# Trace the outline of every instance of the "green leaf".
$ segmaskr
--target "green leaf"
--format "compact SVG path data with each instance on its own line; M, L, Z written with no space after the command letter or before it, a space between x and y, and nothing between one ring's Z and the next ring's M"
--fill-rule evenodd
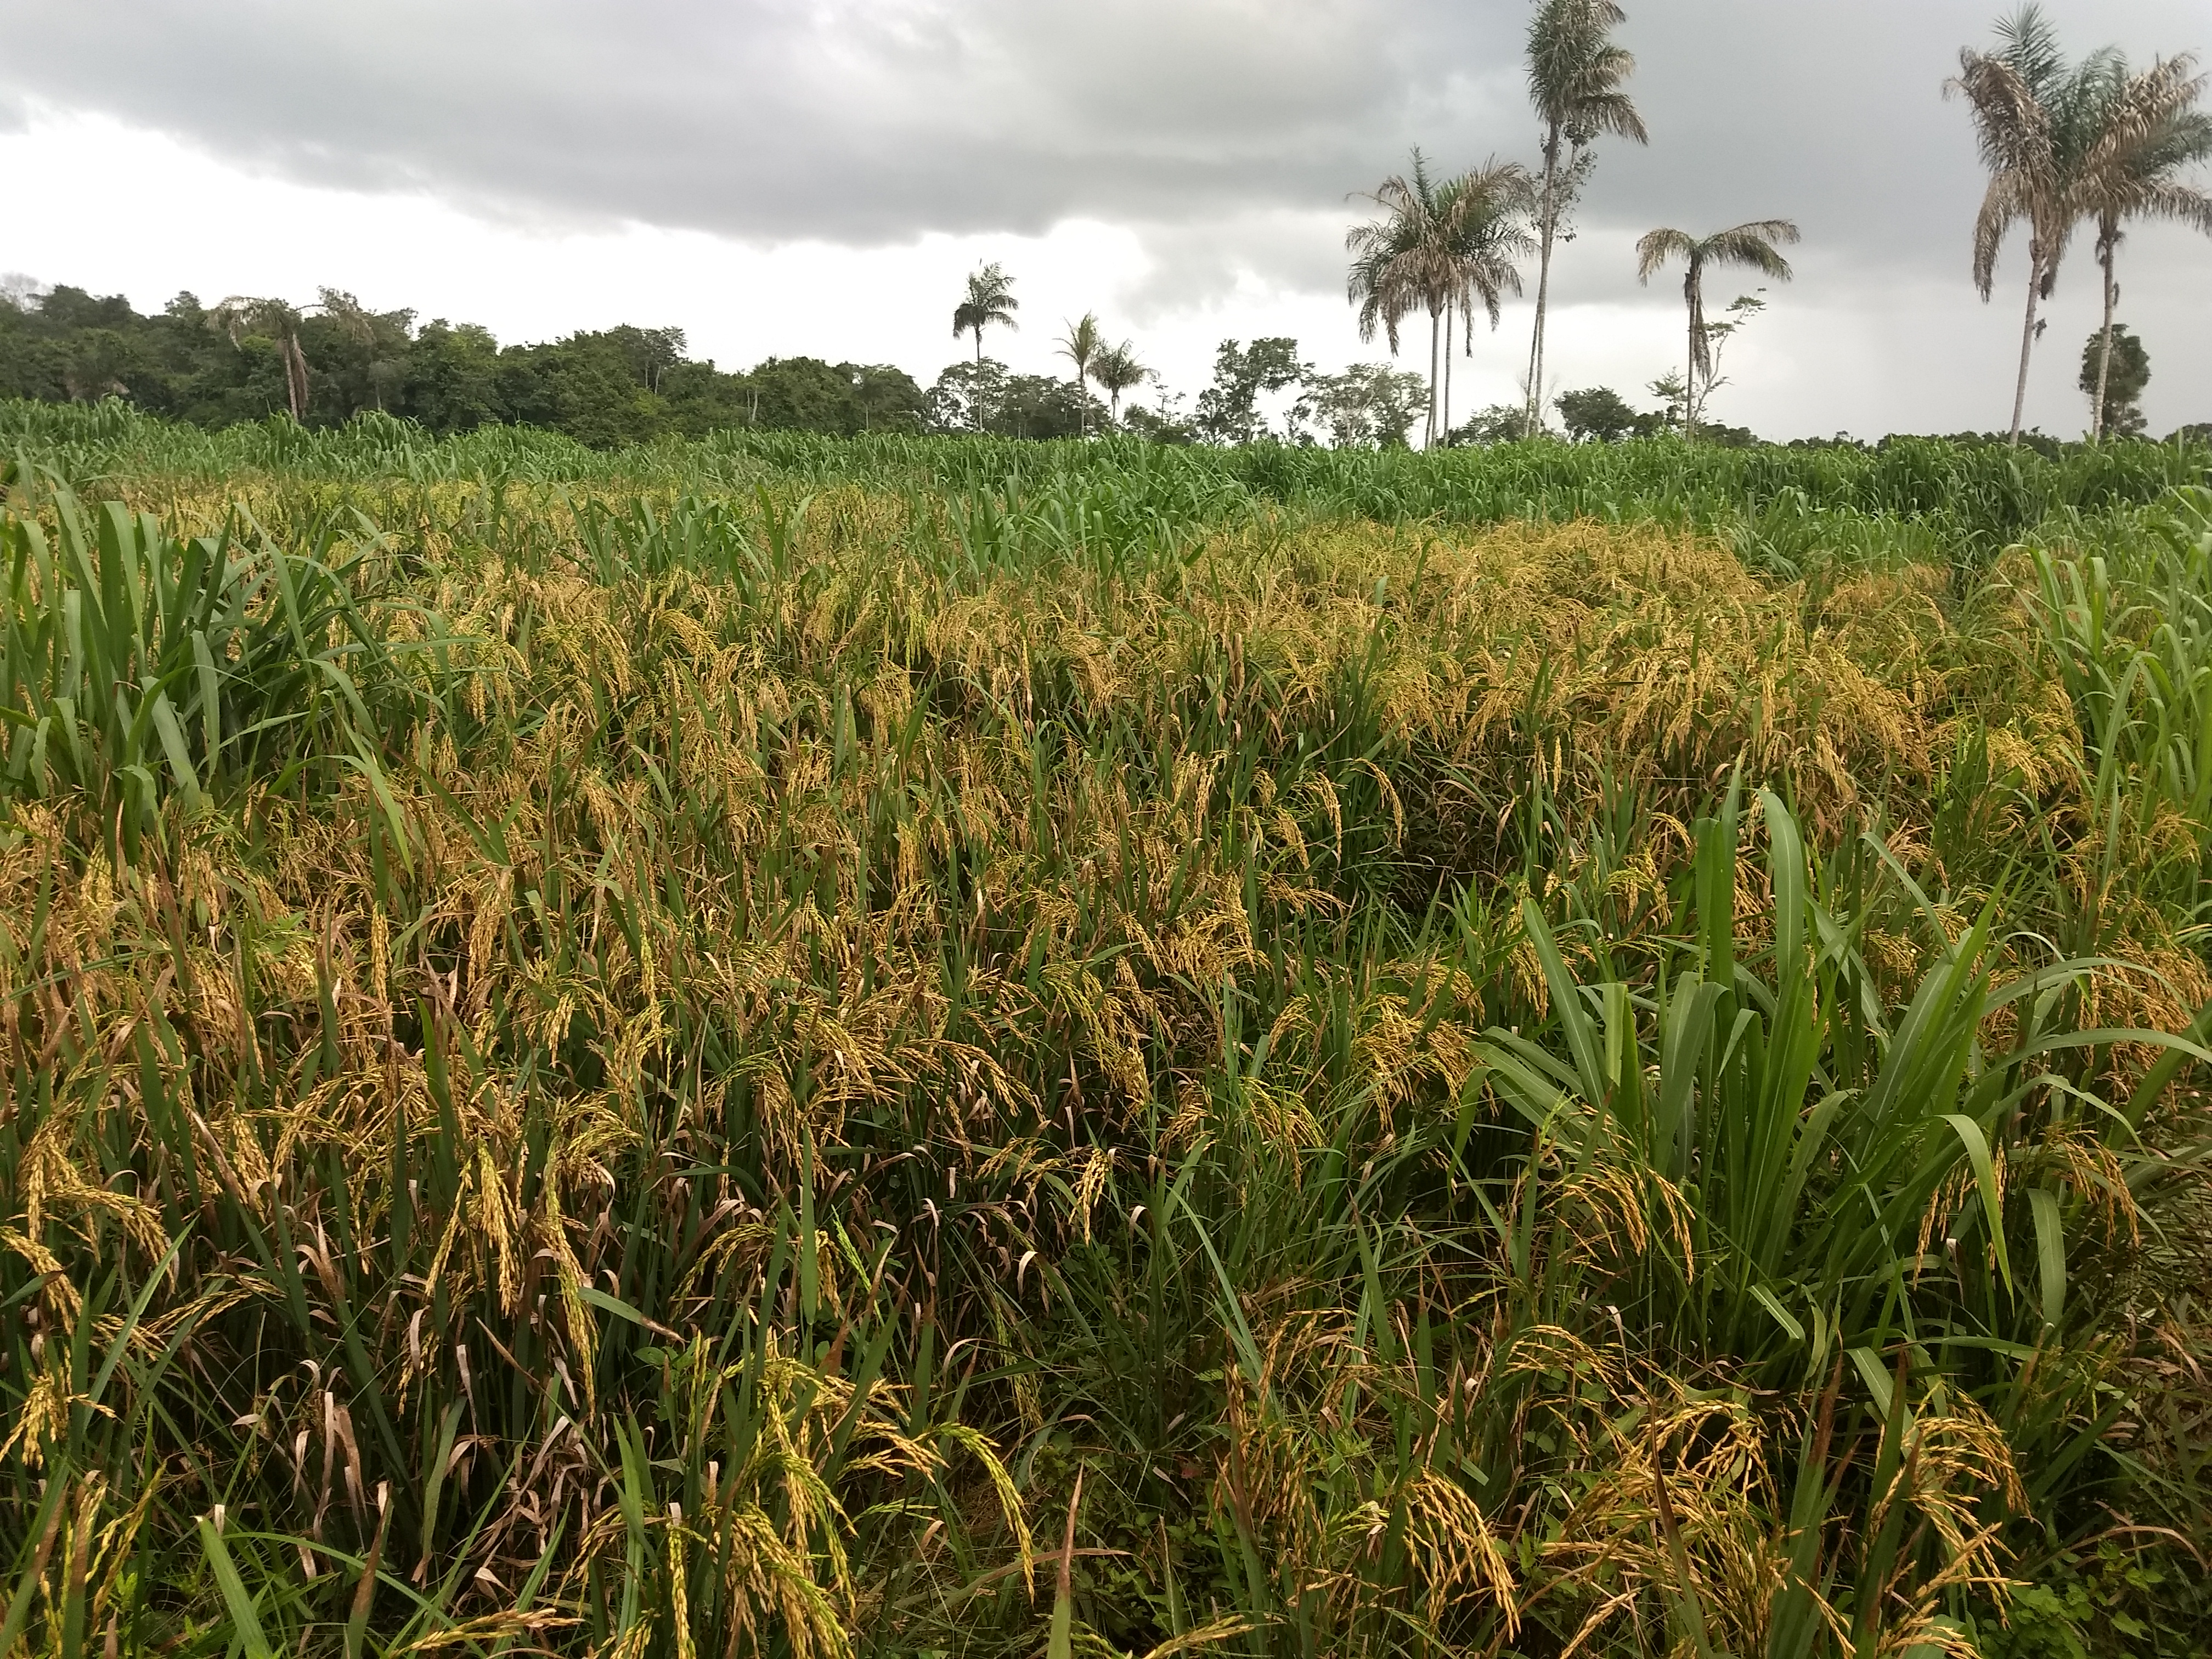
M1855 1346L1848 1350L1849 1357L1868 1389L1880 1414L1887 1419L1893 1410L1893 1379L1890 1370L1874 1350L1863 1346Z
M659 1335L673 1340L681 1340L678 1333L653 1320L630 1304L585 1282L577 1286L578 1295L585 1303Z
M2041 1306L2045 1327L2056 1327L2063 1310L2068 1277L2063 1224L2057 1195L2046 1188L2030 1188L2028 1197L2037 1237Z
M152 721L178 785L188 801L198 800L200 787L179 723L166 692L156 692L151 702Z
M1217 1280L1224 1322L1229 1324L1241 1364L1255 1389L1263 1387L1263 1369L1256 1341L1243 1315L1231 1280L1211 1239L1194 1208L1177 1189L1174 1195L1182 1205L1212 1266Z
M1803 1343L1806 1334L1801 1323L1794 1318L1770 1290L1763 1285L1754 1284L1749 1287L1751 1296L1776 1322L1794 1343Z
M1056 1589L1048 1644L1047 1659L1072 1659L1073 1598L1068 1585L1063 1584Z
M1549 990L1553 1013L1560 1024L1574 1060L1584 1098L1593 1106L1602 1106L1609 1096L1602 1054L1594 1023L1582 1002L1579 988L1566 966L1540 909L1531 898L1523 897L1521 908L1524 929L1539 958Z
M1973 1169L2002 1279L2008 1291L2014 1286L2002 1219L2002 1206L1992 1158L1984 1131L1972 1118L1956 1113L1944 1115L1944 1120L1957 1135Z
M210 784L216 781L222 740L221 679L204 629L192 632L191 643L199 682L205 763Z
M337 757L341 761L361 773L368 782L390 827L392 842L403 866L411 877L413 871L410 844L402 811L392 793L381 769L365 741L356 738L354 754Z
M246 1659L274 1659L274 1655L259 1621L253 1599L249 1596L220 1534L209 1518L204 1516L198 1522L199 1539L234 1627L234 1639L240 1644Z
M0 1654L15 1655L17 1637L27 1621L31 1610L43 1594L40 1571L46 1557L45 1551L33 1546L26 1552L30 1555L10 1598L4 1620L0 1620ZM47 1471L46 1491L24 1534L27 1540L44 1540L51 1548L51 1528L57 1523L58 1510L73 1486L59 1462Z

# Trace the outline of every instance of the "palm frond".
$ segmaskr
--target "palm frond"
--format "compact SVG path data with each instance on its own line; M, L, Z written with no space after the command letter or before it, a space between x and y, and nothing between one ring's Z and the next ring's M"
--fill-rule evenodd
M1672 259L1693 258L1698 241L1685 232L1668 227L1646 233L1637 243L1638 282L1648 283L1650 278Z
M1978 210L1972 241L1972 273L1978 292L1985 301L1992 295L1996 264L2010 225L2029 216L2023 186L2016 175L2005 173L1993 177Z
M1711 264L1742 265L1778 280L1789 280L1794 273L1775 244L1794 245L1802 239L1795 222L1783 219L1767 219L1744 223L1715 234L1704 243L1704 258Z
M2136 216L2175 222L2202 234L2212 235L2212 193L2200 188L2172 182L2145 186L2133 207Z
M2027 80L2002 58L1969 50L1961 52L1960 74L1945 83L1946 96L1956 93L1966 99L1975 125L1978 147L1985 167L1992 173L2033 171L2047 166L2052 148L2051 114Z
M1079 319L1066 323L1066 331L1055 345L1059 354L1067 358L1074 367L1079 381L1087 379L1091 367L1103 348L1103 336L1096 313L1087 313Z
M2002 47L2001 55L2005 64L2033 87L2042 88L2055 81L2064 65L2055 27L2039 4L2028 3L2010 17L1999 20L1995 30Z
M973 331L980 338L982 329L997 325L1018 331L1018 324L1013 313L1019 308L1019 300L1012 292L1012 280L996 262L986 264L967 278L965 296L954 310L951 331L955 337Z
M1624 93L1614 91L1595 94L1581 101L1577 108L1574 136L1583 143L1602 132L1624 137L1639 144L1649 144L1648 131L1630 98Z

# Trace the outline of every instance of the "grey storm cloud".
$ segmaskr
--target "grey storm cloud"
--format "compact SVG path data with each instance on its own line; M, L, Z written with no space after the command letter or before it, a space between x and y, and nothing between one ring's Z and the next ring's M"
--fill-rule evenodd
M1467 66L1509 64L1514 29L1504 15L1441 6L1407 12L1374 0L632 0L620 6L539 0L291 5L234 0L78 0L70 5L10 3L0 88L61 106L99 110L295 179L356 187L428 189L482 209L568 217L630 219L762 240L896 240L926 231L1036 231L1072 215L1176 221L1240 209L1330 201L1403 147L1417 114L1434 106L1455 126L1516 93L1510 69L1470 82Z
M762 240L897 241L927 232L1036 231L1072 216L1200 228L1227 213L1337 208L1419 143L1447 163L1534 150L1517 57L1526 8L1516 0L4 0L0 111L28 99L161 129L224 158L315 184L428 191L495 215L651 222ZM1955 261L1978 179L1963 112L1938 95L1960 43L1985 38L1992 0L1632 0L1622 38L1641 60L1633 88L1655 136L1648 152L1614 144L1583 211L1593 222L1721 222L1781 212L1799 217L1811 237L1883 262ZM2203 0L2062 1L2051 9L2081 43L2118 36L2139 57L2193 44L2209 20Z
M426 193L489 219L556 227L637 222L773 245L811 239L854 247L906 245L926 234L1036 234L1072 218L1111 222L1137 235L1152 270L1127 301L1142 316L1218 297L1249 274L1283 290L1318 294L1342 282L1340 225L1417 143L1443 167L1536 152L1520 63L1526 0L0 0L0 131L38 110L96 112L167 134L228 164L307 184ZM1792 216L1805 232L1796 292L1879 320L1903 303L1964 321L1969 224L1984 183L1965 110L1941 92L1964 44L1986 42L2002 0L1624 0L1649 148L1609 141L1554 282L1559 302L1668 299L1660 283L1639 295L1626 263L1632 235L1661 223L1702 233L1752 217ZM2114 42L2136 61L2212 45L2212 0L2045 0L2072 52ZM2130 256L2139 311L2195 374L2203 250L2154 230Z

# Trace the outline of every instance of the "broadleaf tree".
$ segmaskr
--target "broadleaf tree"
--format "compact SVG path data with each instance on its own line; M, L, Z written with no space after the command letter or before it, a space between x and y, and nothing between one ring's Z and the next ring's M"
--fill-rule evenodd
M2077 385L2092 403L2092 434L2100 436L2138 436L2148 426L2140 402L2151 377L2148 356L2141 340L2122 324L2107 320L2086 343Z

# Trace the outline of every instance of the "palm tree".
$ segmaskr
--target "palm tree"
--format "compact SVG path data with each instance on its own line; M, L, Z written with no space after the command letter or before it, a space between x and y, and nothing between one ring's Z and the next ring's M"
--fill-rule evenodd
M1110 418L1118 426L1119 398L1152 377L1152 371L1140 364L1134 356L1131 343L1126 341L1101 351L1091 368L1091 374L1110 398Z
M1527 413L1528 434L1534 436L1540 415L1549 267L1561 215L1589 167L1584 153L1598 137L1609 133L1647 144L1649 137L1638 111L1620 87L1635 69L1633 55L1611 43L1608 31L1626 21L1626 13L1612 0L1538 0L1527 35L1529 95L1544 126L1541 191L1537 212L1539 282L1529 364ZM1562 143L1570 152L1562 165Z
M2207 79L2194 74L2195 54L2185 53L2132 76L2118 64L2095 161L2085 169L2084 206L2097 225L2094 253L2102 275L2103 311L2091 429L2092 441L2102 439L2118 289L2114 266L2127 218L2166 218L2212 235L2212 194L2177 177L2187 167L2212 159L2212 114L2197 107Z
M1439 220L1455 284L1445 305L1441 429L1449 442L1452 313L1455 310L1466 318L1462 349L1472 356L1472 324L1479 299L1494 332L1500 322L1502 295L1520 296L1523 286L1516 261L1535 252L1538 245L1525 227L1525 218L1535 208L1535 182L1519 163L1499 163L1493 159L1480 168L1448 181L1438 191Z
M1018 325L1013 315L1019 303L1011 292L1012 281L996 263L989 263L967 278L966 295L952 313L952 336L973 332L977 362L981 362L983 330L988 325L1001 325L1018 331Z
M1788 281L1794 273L1775 244L1796 244L1801 234L1793 222L1781 218L1747 222L1698 240L1679 229L1662 228L1650 232L1637 244L1639 282L1648 283L1650 276L1675 258L1686 261L1684 291L1688 316L1688 368L1685 383L1684 430L1685 439L1694 439L1700 374L1711 379L1712 358L1703 304L1702 281L1707 266L1744 265L1778 281Z
M298 309L282 299L234 295L222 301L208 313L208 325L226 333L236 347L249 335L258 335L275 341L285 370L289 409L295 422L304 422L309 392L307 368L298 337L303 317Z
M1392 175L1366 198L1384 210L1382 218L1353 227L1346 240L1353 257L1347 282L1348 298L1358 306L1360 338L1370 341L1381 328L1395 356L1404 319L1425 308L1432 325L1426 443L1438 441L1439 349L1445 317L1455 308L1471 313L1479 296L1496 326L1501 293L1520 293L1522 282L1512 258L1533 246L1518 220L1530 204L1534 188L1525 167L1492 161L1481 169L1439 184L1431 178L1422 153L1415 149L1410 175Z
M2015 445L2021 434L2039 304L2051 295L2064 252L2087 208L2088 164L2108 110L2118 57L2109 47L2070 69L2057 46L2055 32L2037 5L2030 4L1996 26L2001 46L1992 53L1962 48L1960 74L1946 83L1945 92L1964 94L1976 126L1978 149L1991 176L1973 228L1972 271L1978 289L1986 302L1992 295L1996 262L2010 225L2023 221L2027 228L2029 264L2027 301L2010 436ZM2118 160L2108 143L2098 165L2108 171Z
M1437 196L1420 149L1413 150L1411 176L1393 174L1364 198L1383 210L1383 217L1353 227L1346 235L1346 248L1353 256L1347 280L1347 298L1358 307L1358 324L1361 341L1371 341L1380 328L1394 356L1400 351L1401 323L1424 304L1431 288ZM1437 419L1434 331L1424 445L1434 441Z
M1087 435L1088 380L1091 368L1105 348L1097 314L1087 312L1082 318L1066 325L1067 331L1057 344L1058 352L1070 360L1076 370L1083 405L1080 412L1084 434Z

